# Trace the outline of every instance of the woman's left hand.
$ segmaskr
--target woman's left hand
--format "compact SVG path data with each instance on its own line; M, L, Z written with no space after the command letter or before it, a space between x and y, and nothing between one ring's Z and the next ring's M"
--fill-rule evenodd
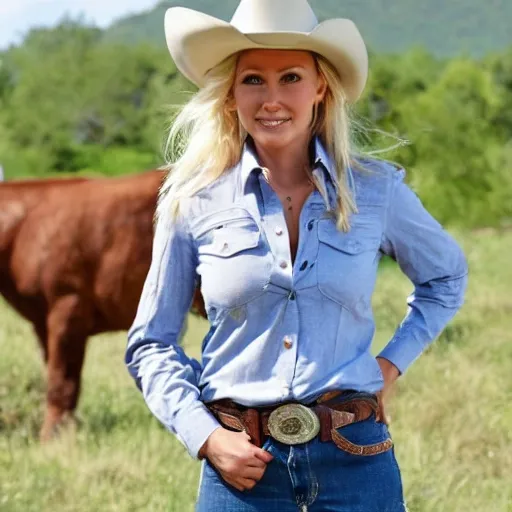
M395 382L401 374L395 365L385 358L377 357L377 361L380 367L384 380L384 386L382 390L377 393L380 411L379 410L380 420L387 425L389 424L389 420L385 410L385 405Z
M376 357L377 361L380 367L384 380L384 385L383 392L385 396L389 390L390 390L393 384L398 378L401 375L397 367L387 359L380 357Z

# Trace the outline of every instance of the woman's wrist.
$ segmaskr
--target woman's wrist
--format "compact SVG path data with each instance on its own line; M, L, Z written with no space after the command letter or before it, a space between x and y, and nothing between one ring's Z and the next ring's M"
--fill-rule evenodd
M384 380L384 389L386 389L390 386L397 380L400 375L399 369L389 360L382 357L376 357L377 361L380 367Z

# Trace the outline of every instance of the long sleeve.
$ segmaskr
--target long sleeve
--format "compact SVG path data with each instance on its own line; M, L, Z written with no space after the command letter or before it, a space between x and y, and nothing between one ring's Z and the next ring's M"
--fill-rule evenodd
M192 457L197 458L199 450L207 438L220 425L199 399L198 379L202 368L199 362L186 356L178 341L194 293L196 258L193 243L182 219L173 222L161 220L157 222L155 233L151 266L145 282L136 317L128 333L128 342L125 359L129 371L141 391L150 410L180 440Z
M381 250L396 260L402 270L414 284L414 291L408 299L409 310L406 316L392 338L378 356L389 359L403 373L424 350L440 333L462 305L467 284L467 276L468 270L466 260L458 244L426 210L417 196L403 181L405 171L401 170L393 172L389 187L387 211Z

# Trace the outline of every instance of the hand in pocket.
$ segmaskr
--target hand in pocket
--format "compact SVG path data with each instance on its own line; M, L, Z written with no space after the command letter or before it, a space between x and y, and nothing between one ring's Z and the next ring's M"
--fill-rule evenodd
M376 417L376 421L383 423L388 426L389 424L389 418L387 415L386 411L384 393L380 391L376 393L376 394L378 401L378 409Z

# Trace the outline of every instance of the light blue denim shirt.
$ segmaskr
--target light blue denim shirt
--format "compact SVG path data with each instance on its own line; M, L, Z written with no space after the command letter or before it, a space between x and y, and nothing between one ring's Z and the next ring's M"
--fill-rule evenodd
M152 263L143 290L136 318L129 332L126 363L152 413L177 436L193 457L219 424L203 403L227 397L247 406L267 405L292 400L308 403L329 390L348 389L375 392L383 387L383 375L370 349L375 329L371 303L379 261L384 253L393 257L414 285L414 292L408 299L408 314L380 354L404 372L446 325L462 305L467 279L467 264L458 244L425 209L403 180L405 172L383 161L362 160L365 171L353 169L348 173L359 211L350 218L351 230L347 233L338 230L318 189L309 196L301 212L297 255L292 265L284 213L280 201L264 179L254 152L247 143L239 164L182 205L184 213L176 221L160 220L156 226ZM202 362L188 357L177 342L199 277L211 328L202 343ZM337 178L331 159L317 140L314 173L334 206Z

